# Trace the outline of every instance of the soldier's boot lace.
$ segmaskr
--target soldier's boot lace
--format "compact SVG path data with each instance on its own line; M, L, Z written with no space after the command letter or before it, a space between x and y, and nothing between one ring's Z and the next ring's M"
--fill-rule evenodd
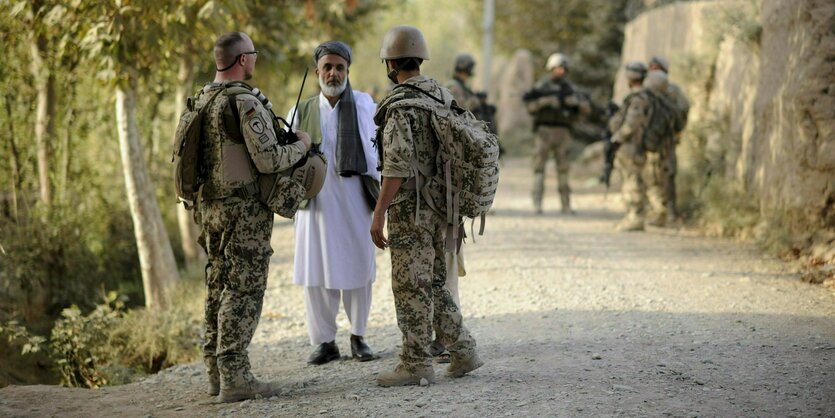
M448 377L456 378L461 377L470 372L475 370L484 365L484 362L479 357L477 353L474 351L467 354L455 353L453 354L450 366L447 368L446 375Z
M403 365L399 364L393 372L388 372L380 374L377 378L377 385L384 387L416 385L420 385L422 379L426 379L426 384L431 384L435 382L435 374L434 369L430 366L422 367L412 372L406 369Z
M240 386L234 387L221 387L219 395L219 401L225 403L234 402L261 397L266 398L276 395L280 392L280 387L278 382L262 382L254 378L252 380Z

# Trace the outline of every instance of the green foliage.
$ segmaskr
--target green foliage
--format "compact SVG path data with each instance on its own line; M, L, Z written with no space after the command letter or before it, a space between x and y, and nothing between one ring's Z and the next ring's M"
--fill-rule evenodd
M761 0L746 0L742 1L722 3L721 7L710 9L706 21L710 23L708 27L708 34L717 46L725 38L733 38L745 45L759 47L762 30L762 23L760 17Z
M173 292L178 303L163 311L151 311L144 309L125 310L125 297L119 297L116 292L107 293L103 301L85 315L77 305L64 309L51 331L49 339L35 335L17 321L12 320L0 325L0 334L19 347L23 355L45 351L61 377L61 384L65 386L94 388L107 385L128 383L144 375L181 363L192 362L200 357L199 334L202 321L202 302L205 297L205 291L197 274L192 274L189 278Z
M106 347L108 331L120 320L123 314L124 304L117 296L115 292L111 292L103 304L98 305L94 310L87 315L83 315L78 307L74 306L63 310L52 331L49 344L52 357L62 377L61 384L72 387L85 387L94 388L108 384L108 377L101 371L101 366L109 360L107 352L102 349Z
M47 339L41 336L31 334L27 328L21 325L18 321L10 320L4 324L0 322L0 336L5 335L9 343L20 344L21 346L21 354L23 355L40 352L44 347Z

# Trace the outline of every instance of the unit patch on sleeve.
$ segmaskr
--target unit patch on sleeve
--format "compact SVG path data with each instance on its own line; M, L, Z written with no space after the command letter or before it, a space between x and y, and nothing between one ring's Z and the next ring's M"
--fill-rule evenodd
M263 134L266 128L266 124L260 115L258 115L249 120L248 124L251 130L256 134Z

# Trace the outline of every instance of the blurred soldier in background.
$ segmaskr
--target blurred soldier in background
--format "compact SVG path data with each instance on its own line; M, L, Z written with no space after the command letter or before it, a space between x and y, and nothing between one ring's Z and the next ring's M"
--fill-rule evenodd
M678 145L681 131L686 125L690 104L688 99L681 88L677 84L673 83L668 81L665 94L676 107L678 111L681 123L676 132L671 149L665 150L663 158L666 158L667 176L664 183L665 197L666 217L651 219L649 223L659 226L663 226L666 221L673 221L677 218L676 201L676 191L675 178L677 170L677 160L675 147ZM654 56L649 60L648 69L652 71L657 70L663 71L665 74L669 74L669 63L664 57L658 56Z
M619 147L616 160L622 174L622 192L626 213L622 221L616 226L616 230L627 231L644 231L646 188L642 175L642 171L646 162L646 156L641 143L650 105L649 100L642 90L642 84L647 72L646 66L640 62L629 62L626 67L626 76L629 85L630 91L619 111L610 119L609 126L612 133L612 143Z
M565 78L568 71L568 59L564 54L556 53L547 58L546 69L549 74L535 84L534 88L523 96L528 112L534 117L535 143L533 161L534 176L533 199L535 212L541 215L544 190L544 173L548 157L553 152L556 162L558 177L558 189L561 201L561 212L568 214L574 213L571 208L570 199L569 172L570 167L569 156L570 146L572 141L571 128L580 115L588 115L591 111L591 105L585 97L576 93L576 88Z

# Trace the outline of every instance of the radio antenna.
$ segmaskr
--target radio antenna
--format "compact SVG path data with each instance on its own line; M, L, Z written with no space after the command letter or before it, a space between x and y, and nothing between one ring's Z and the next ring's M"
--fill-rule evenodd
M291 119L289 123L289 131L292 132L292 126L295 120L296 115L300 101L301 96L303 92L305 83L309 70L309 69L306 65L305 70L303 77L303 80L298 94L297 101L295 105Z

